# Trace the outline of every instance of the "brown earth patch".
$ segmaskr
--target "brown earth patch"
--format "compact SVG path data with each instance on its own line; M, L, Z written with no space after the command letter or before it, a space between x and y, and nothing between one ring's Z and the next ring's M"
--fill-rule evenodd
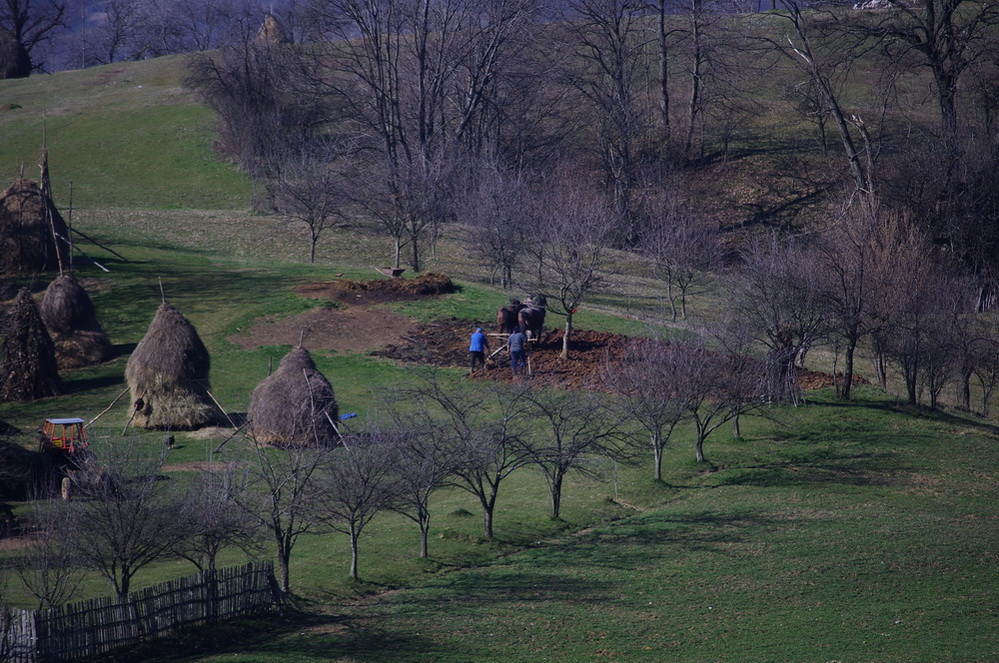
M415 323L404 316L384 309L351 307L343 310L329 309L315 309L300 315L283 319L266 317L258 321L246 334L229 338L247 350L269 345L298 345L304 334L303 346L311 351L322 350L363 353L378 349L390 344L404 342L404 338L413 332Z
M401 361L441 367L467 368L469 362L468 343L475 324L466 320L451 319L422 323L383 309L367 305L388 301L415 300L450 292L455 288L448 277L436 274L426 274L412 279L386 278L363 282L343 279L309 284L294 289L299 295L347 304L343 309L318 309L287 319L261 319L248 333L230 339L247 349L268 345L297 345L304 329L306 349L366 353ZM530 379L534 384L579 389L600 389L603 364L620 360L630 338L623 335L576 329L571 339L569 359L560 358L564 332L560 329L547 329L530 348ZM475 373L473 380L513 380L508 354L505 350L495 354L487 363L486 370ZM802 389L817 389L834 386L832 375L799 369L798 380ZM505 345L505 336L490 335L492 351Z

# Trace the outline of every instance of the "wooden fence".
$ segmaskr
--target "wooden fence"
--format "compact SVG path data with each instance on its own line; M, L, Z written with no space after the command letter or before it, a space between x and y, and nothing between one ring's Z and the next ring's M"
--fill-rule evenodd
M14 610L0 612L0 660L15 663L44 663L74 660L107 652L119 647L162 635L184 626L204 624L234 616L265 610L277 604L279 596L271 561L217 570L214 575L204 572L131 593L122 602L113 597L89 600L52 609L32 611Z

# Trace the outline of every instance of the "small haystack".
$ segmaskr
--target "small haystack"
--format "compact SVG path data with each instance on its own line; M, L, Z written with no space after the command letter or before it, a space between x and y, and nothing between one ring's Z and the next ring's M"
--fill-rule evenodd
M58 269L69 265L69 247L65 243L57 249L53 231L63 238L68 237L68 230L65 222L48 196L44 195L36 182L21 177L0 196L0 275L29 274Z
M31 74L32 65L29 53L9 29L0 26L0 79L9 79L26 78Z
M222 421L223 415L209 395L210 358L208 352L191 323L174 307L164 302L159 308L145 336L139 343L128 360L125 373L133 404L132 423L138 427L149 429L192 430Z
M339 419L338 406L332 386L323 374L319 372L309 352L300 346L290 352L281 360L278 370L263 380L252 393L248 414L249 428L258 443L282 445L329 445L335 443L339 437L333 423Z
M57 361L60 370L76 368L105 362L112 358L113 350L109 338L99 323L92 301L84 288L69 274L57 278L49 285L42 300L40 310L42 318L54 342Z
M60 394L62 387L58 372L54 346L43 322L37 306L28 289L24 287L19 293L3 327L4 342L0 370L0 401L29 401Z

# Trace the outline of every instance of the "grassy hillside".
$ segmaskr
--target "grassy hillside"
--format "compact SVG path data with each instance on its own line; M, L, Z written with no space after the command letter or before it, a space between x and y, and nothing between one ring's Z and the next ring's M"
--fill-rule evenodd
M27 177L37 180L43 135L47 142L56 204L65 210L70 202L70 184L74 208L249 209L249 181L212 152L214 115L182 87L187 57L175 56L122 65L114 65L0 82L0 149L0 181L5 188L23 167Z
M304 539L293 558L292 583L302 612L222 628L119 656L116 660L373 661L988 661L995 653L999 482L999 432L989 420L906 408L885 394L865 388L855 403L838 403L828 392L813 393L804 407L769 409L744 421L741 439L722 429L707 444L708 465L693 463L692 431L682 430L667 455L664 483L653 483L646 456L629 465L603 465L600 480L576 477L567 489L563 521L548 519L544 482L529 469L513 475L501 494L494 542L482 541L478 506L464 493L443 490L435 497L430 561L418 560L416 527L398 515L382 515L362 537L361 584L349 582L347 537L332 534ZM212 118L181 86L183 58L163 59L0 83L0 103L22 107L0 111L0 178L11 179L22 164L35 177L44 114L58 204L66 208L70 181L74 184L74 226L123 255L126 261L91 244L82 245L111 272L80 262L80 273L121 356L105 365L64 374L67 395L28 404L0 403L0 418L30 433L48 415L96 417L123 389L127 354L142 337L164 293L195 324L212 355L212 393L232 412L245 412L253 388L288 348L284 345L245 350L231 339L261 317L289 317L317 305L291 291L298 284L334 277L371 278L391 249L388 240L345 229L332 230L320 244L317 265L307 265L307 237L294 223L248 214L249 182L211 152ZM414 318L486 319L510 295L484 285L484 276L452 234L443 238L428 268L454 276L462 290L436 301L391 306ZM317 352L317 363L334 385L343 410L370 416L393 388L411 382L413 367L364 354ZM658 294L631 267L576 320L583 327L639 334ZM221 440L217 436L181 433L170 464L202 462ZM172 562L144 571L135 582L140 587L193 571L188 563ZM94 425L95 438L118 436L128 415L120 404ZM24 607L33 601L12 582L3 598ZM703 294L691 305L695 315L711 314L713 299ZM90 577L81 591L86 597L107 592L103 583ZM137 435L150 449L162 445L162 432Z

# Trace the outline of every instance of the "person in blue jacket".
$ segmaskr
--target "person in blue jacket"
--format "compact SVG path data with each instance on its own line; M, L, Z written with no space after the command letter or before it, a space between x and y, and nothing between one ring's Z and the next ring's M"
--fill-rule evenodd
M469 350L470 354L470 373L474 373L477 364L480 364L484 371L485 365L486 353L489 352L489 343L487 338L483 332L482 328L477 328L471 337Z

